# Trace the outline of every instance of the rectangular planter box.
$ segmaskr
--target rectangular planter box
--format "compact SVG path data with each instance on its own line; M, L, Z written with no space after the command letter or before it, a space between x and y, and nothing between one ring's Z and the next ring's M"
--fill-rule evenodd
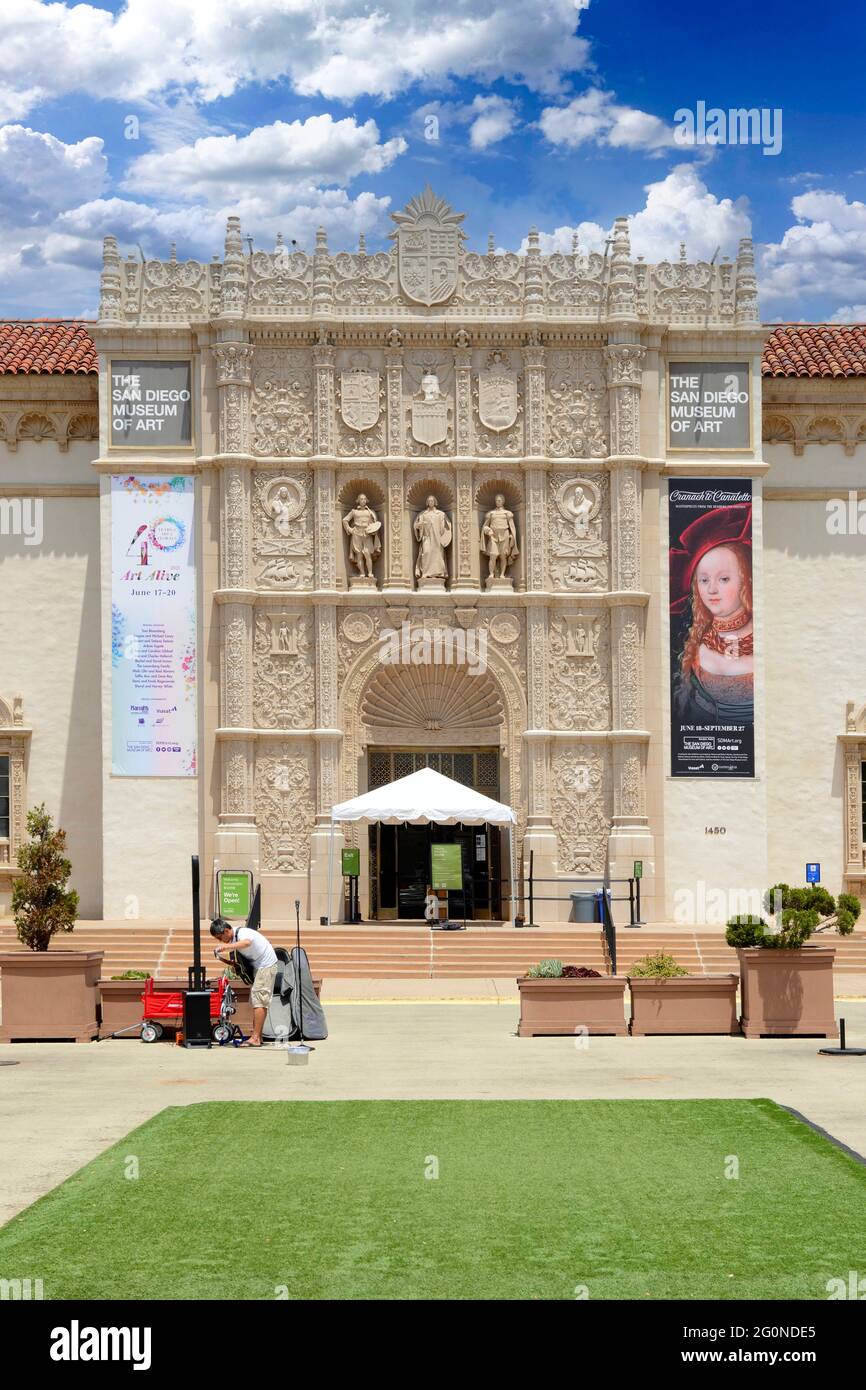
M101 979L99 984L102 1007L101 1037L105 1038L116 1032L142 1022L142 997L145 981ZM237 1001L237 1010L230 1022L239 1025L245 1033L251 1031L253 1023L252 1009L249 1003L250 986L237 982L233 986ZM157 979L157 988L180 991L187 988L187 979ZM318 998L321 988L321 978L313 978L313 984ZM128 1032L123 1036L138 1040L137 1032Z
M738 949L742 986L742 1031L746 1037L779 1036L804 1036L836 1038L838 1033L834 1010L834 946L807 946L791 950L752 947Z
M34 1040L87 1042L97 1037L98 987L103 951L52 950L40 952L23 949L0 952L0 985L2 989L2 1026L0 1030L0 1043Z
M569 1035L584 1029L591 1035L625 1035L627 1031L624 1013L625 978L613 976L592 979L546 978L517 977L521 1007L518 1036Z
M676 977L668 979L628 978L632 1004L630 1031L633 1036L660 1035L735 1034L740 1031L736 1008L736 997L738 978L735 974Z

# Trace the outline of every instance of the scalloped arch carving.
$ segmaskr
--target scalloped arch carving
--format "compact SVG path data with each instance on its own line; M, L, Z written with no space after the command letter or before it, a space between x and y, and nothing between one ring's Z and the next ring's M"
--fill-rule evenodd
M336 499L339 506L353 506L359 494L365 494L371 506L378 508L384 507L386 501L384 487L371 479L358 476L348 480L341 485Z
M475 503L485 509L493 506L496 495L500 493L504 495L507 507L512 510L522 505L523 501L523 491L515 480L496 477L489 477L481 480L476 488L474 496Z
M361 706L362 717L366 724L382 728L402 728L413 725L430 733L489 730L500 725L504 718L504 708L495 684L488 674L471 676L465 666L449 664L416 666L383 666L373 677L364 695Z
M406 496L407 503L410 508L420 510L424 508L428 496L434 495L440 507L444 510L448 510L454 507L454 493L452 487L443 479L425 477L416 480L409 486Z

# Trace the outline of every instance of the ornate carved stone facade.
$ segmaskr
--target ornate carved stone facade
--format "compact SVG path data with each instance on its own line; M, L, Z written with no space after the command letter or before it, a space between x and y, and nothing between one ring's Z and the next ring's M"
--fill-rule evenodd
M224 260L122 263L112 238L105 240L101 328L150 334L162 324L195 337L208 324L202 386L217 388L216 444L198 466L219 472L220 727L211 757L219 759L221 825L254 823L267 873L308 880L310 913L321 911L323 850L333 801L365 788L369 747L488 749L500 762L500 792L518 810L517 853L530 848L555 876L602 874L618 826L647 834L646 748L642 724L645 610L642 422L658 413L642 388L648 366L659 371L658 336L671 325L752 331L756 323L751 245L743 243L736 263L648 265L631 257L627 223L620 219L609 257L587 252L543 256L535 229L523 255L469 247L462 216L428 189L395 214L391 248L330 252L324 229L309 250L246 253L238 218L228 219ZM432 496L443 520L439 532L447 574L418 574L416 522ZM462 662L382 660L385 639L462 641ZM489 575L480 540L486 516L513 523L516 552ZM342 523L363 496L354 542Z

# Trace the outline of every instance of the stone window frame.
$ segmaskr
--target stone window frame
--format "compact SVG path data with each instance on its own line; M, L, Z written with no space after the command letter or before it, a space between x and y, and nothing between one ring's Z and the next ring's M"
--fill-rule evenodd
M7 700L0 694L0 756L9 758L10 765L9 788L10 795L9 838L0 839L0 878L12 878L17 874L16 859L17 853L25 838L27 799L27 757L32 730L23 723L23 702L20 694Z
M845 839L844 868L845 888L863 896L866 892L866 829L863 787L866 761L866 703L859 708L853 700L846 704L846 730L839 738L844 758L844 831Z

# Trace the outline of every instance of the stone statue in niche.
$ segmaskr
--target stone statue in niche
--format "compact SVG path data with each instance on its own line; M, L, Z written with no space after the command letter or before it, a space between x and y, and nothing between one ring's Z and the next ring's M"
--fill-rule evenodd
M513 587L513 581L507 577L506 571L519 554L514 514L505 507L504 494L496 494L494 508L486 513L481 529L480 548L488 558L488 568L487 587Z
M437 497L430 495L426 500L425 510L418 514L414 521L413 530L419 545L415 568L415 575L419 582L419 588L444 588L444 581L448 576L446 552L452 538L451 524L446 514L439 509Z
M342 523L345 534L349 537L349 559L359 572L350 579L350 587L361 587L374 588L373 563L381 552L381 523L372 509L365 494L359 494L353 509L343 518Z
M583 539L589 537L589 522L594 503L592 499L588 497L582 487L577 486L570 498L564 497L564 506L573 523L574 535L576 539Z

